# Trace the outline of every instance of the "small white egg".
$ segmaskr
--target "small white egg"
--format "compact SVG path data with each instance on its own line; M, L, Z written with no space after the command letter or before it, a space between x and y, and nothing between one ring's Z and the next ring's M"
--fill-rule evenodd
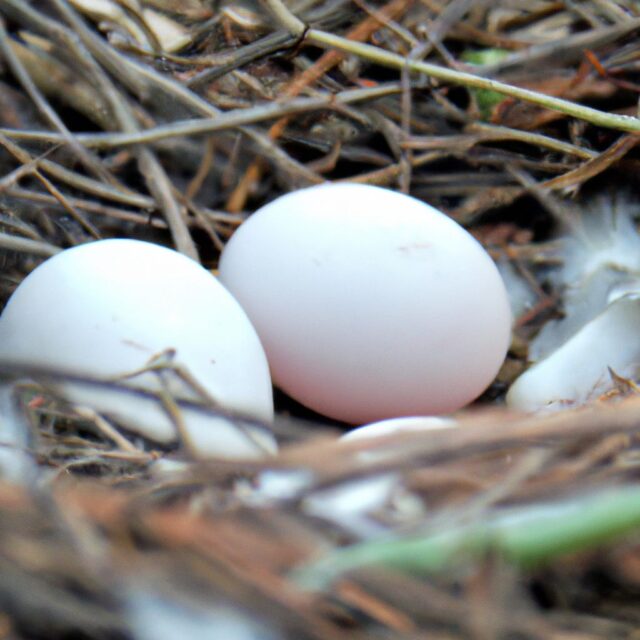
M435 431L454 427L457 425L456 421L452 418L437 416L409 416L411 417L395 418L381 421L361 426L346 433L339 439L345 441L362 440L371 438L384 437L398 433L429 431Z
M257 334L240 306L216 278L195 262L177 252L149 243L131 240L104 240L75 247L50 258L28 275L13 294L0 317L0 359L17 364L46 367L71 374L107 380L121 379L143 368L160 353L173 349L175 356L171 362L187 371L222 409L267 422L273 419L272 389L267 361ZM59 388L71 401L110 415L130 429L160 443L176 440L176 428L164 410L152 399L108 389L68 383ZM195 453L202 456L255 456L276 449L273 437L257 425L239 428L227 419L192 409L182 413L186 431ZM131 386L154 391L165 388L175 397L194 401L199 396L172 371L163 371L162 376L148 371L126 380Z
M449 413L472 401L491 383L505 357L510 337L511 315L506 291L496 267L481 245L452 219L419 200L386 189L358 184L333 184L313 187L288 194L261 208L239 228L221 254L220 279L246 310L265 347L274 382L299 402L323 414L349 423L364 423L398 416Z

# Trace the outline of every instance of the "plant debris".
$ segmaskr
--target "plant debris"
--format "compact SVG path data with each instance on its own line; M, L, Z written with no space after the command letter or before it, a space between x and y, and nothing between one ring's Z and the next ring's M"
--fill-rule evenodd
M19 370L5 362L0 370L0 638L94 638L137 640L163 637L278 639L632 638L638 634L640 581L639 470L640 403L635 365L610 372L611 384L581 409L526 417L503 407L505 391L527 366L529 346L556 327L568 327L581 297L562 270L567 242L557 238L578 229L588 205L638 199L640 120L637 116L640 7L630 0L486 2L424 0L211 2L207 0L3 0L0 7L0 299L3 303L32 268L60 250L99 238L132 237L173 247L214 270L224 243L253 210L289 190L330 180L383 185L424 199L467 227L490 252L511 284L518 311L510 353L496 382L477 403L456 415L457 427L349 441L336 438L346 426L328 422L278 394L275 430L282 452L264 461L192 460L183 446L162 447L55 396L55 383L74 372ZM605 278L627 278L613 263L607 263Z

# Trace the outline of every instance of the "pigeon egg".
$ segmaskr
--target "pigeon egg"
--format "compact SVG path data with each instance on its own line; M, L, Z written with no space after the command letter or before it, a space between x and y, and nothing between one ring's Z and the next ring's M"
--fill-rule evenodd
M265 349L274 383L296 400L319 413L348 423L361 424L395 417L449 413L471 402L491 383L502 363L510 341L511 315L506 290L495 264L479 243L451 218L417 199L387 189L357 184L342 183L316 186L286 194L258 210L239 227L223 251L220 263L220 279L248 313Z
M94 242L68 249L45 261L24 279L10 298L0 318L0 359L15 365L38 367L110 383L116 382L148 392L166 392L173 398L196 402L206 396L224 412L236 413L250 419L240 427L234 420L192 407L182 411L184 434L196 456L253 457L275 450L275 440L261 424L273 419L272 387L266 357L257 335L243 310L216 278L190 258L158 245L134 240L114 239ZM153 397L133 391L121 392L107 386L91 385L78 381L61 383L55 387L72 402L109 415L124 426L155 441L165 443L177 440L175 421Z

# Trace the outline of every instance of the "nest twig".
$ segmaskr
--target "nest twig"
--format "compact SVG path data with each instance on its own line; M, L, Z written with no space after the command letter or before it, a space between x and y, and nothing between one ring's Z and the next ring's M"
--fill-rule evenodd
M288 190L329 180L347 180L396 188L432 203L466 226L496 258L509 262L530 283L538 301L517 320L513 347L499 378L477 406L462 413L460 428L347 445L334 438L339 428L279 398L276 430L284 449L270 460L191 462L182 452L135 437L103 417L74 411L41 388L24 390L23 441L2 443L0 465L14 446L35 465L18 466L24 486L0 485L0 638L101 638L210 637L211 628L230 638L630 638L638 627L639 562L637 500L639 406L631 386L586 411L526 420L498 409L505 387L522 369L529 338L557 309L558 295L539 279L540 269L556 260L552 233L575 220L577 207L564 198L586 199L604 185L636 195L629 177L638 174L638 6L625 0L572 3L531 0L527 4L422 0L237 3L165 0L89 3L78 0L4 0L0 6L0 297L4 302L27 273L48 255L95 238L134 237L171 246L214 269L223 244L250 212ZM513 513L541 528L540 509L554 509L593 534L582 538L558 526L552 554L540 540L534 562L522 562L509 527L486 530ZM453 554L426 561L443 535L457 541ZM606 520L608 497L630 516ZM5 366L6 383L25 374ZM412 565L406 549L426 554ZM573 504L593 512L568 516Z

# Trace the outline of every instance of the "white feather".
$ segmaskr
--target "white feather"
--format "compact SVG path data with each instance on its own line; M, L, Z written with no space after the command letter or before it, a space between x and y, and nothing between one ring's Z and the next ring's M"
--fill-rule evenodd
M557 275L557 283L562 293L565 318L549 322L530 344L529 356L532 361L539 361L566 342L573 335L604 310L612 300L623 295L640 291L640 236L636 230L633 218L640 213L640 206L620 197L607 199L602 197L584 211L573 233L564 238L561 245L563 264Z
M621 376L632 377L638 375L640 361L640 238L632 218L640 212L639 206L621 198L602 199L584 212L573 232L562 241L564 264L557 275L563 296L564 318L547 324L531 344L529 354L535 364L515 381L507 395L507 403L514 408L526 411L582 405L600 396L615 385L608 368Z

